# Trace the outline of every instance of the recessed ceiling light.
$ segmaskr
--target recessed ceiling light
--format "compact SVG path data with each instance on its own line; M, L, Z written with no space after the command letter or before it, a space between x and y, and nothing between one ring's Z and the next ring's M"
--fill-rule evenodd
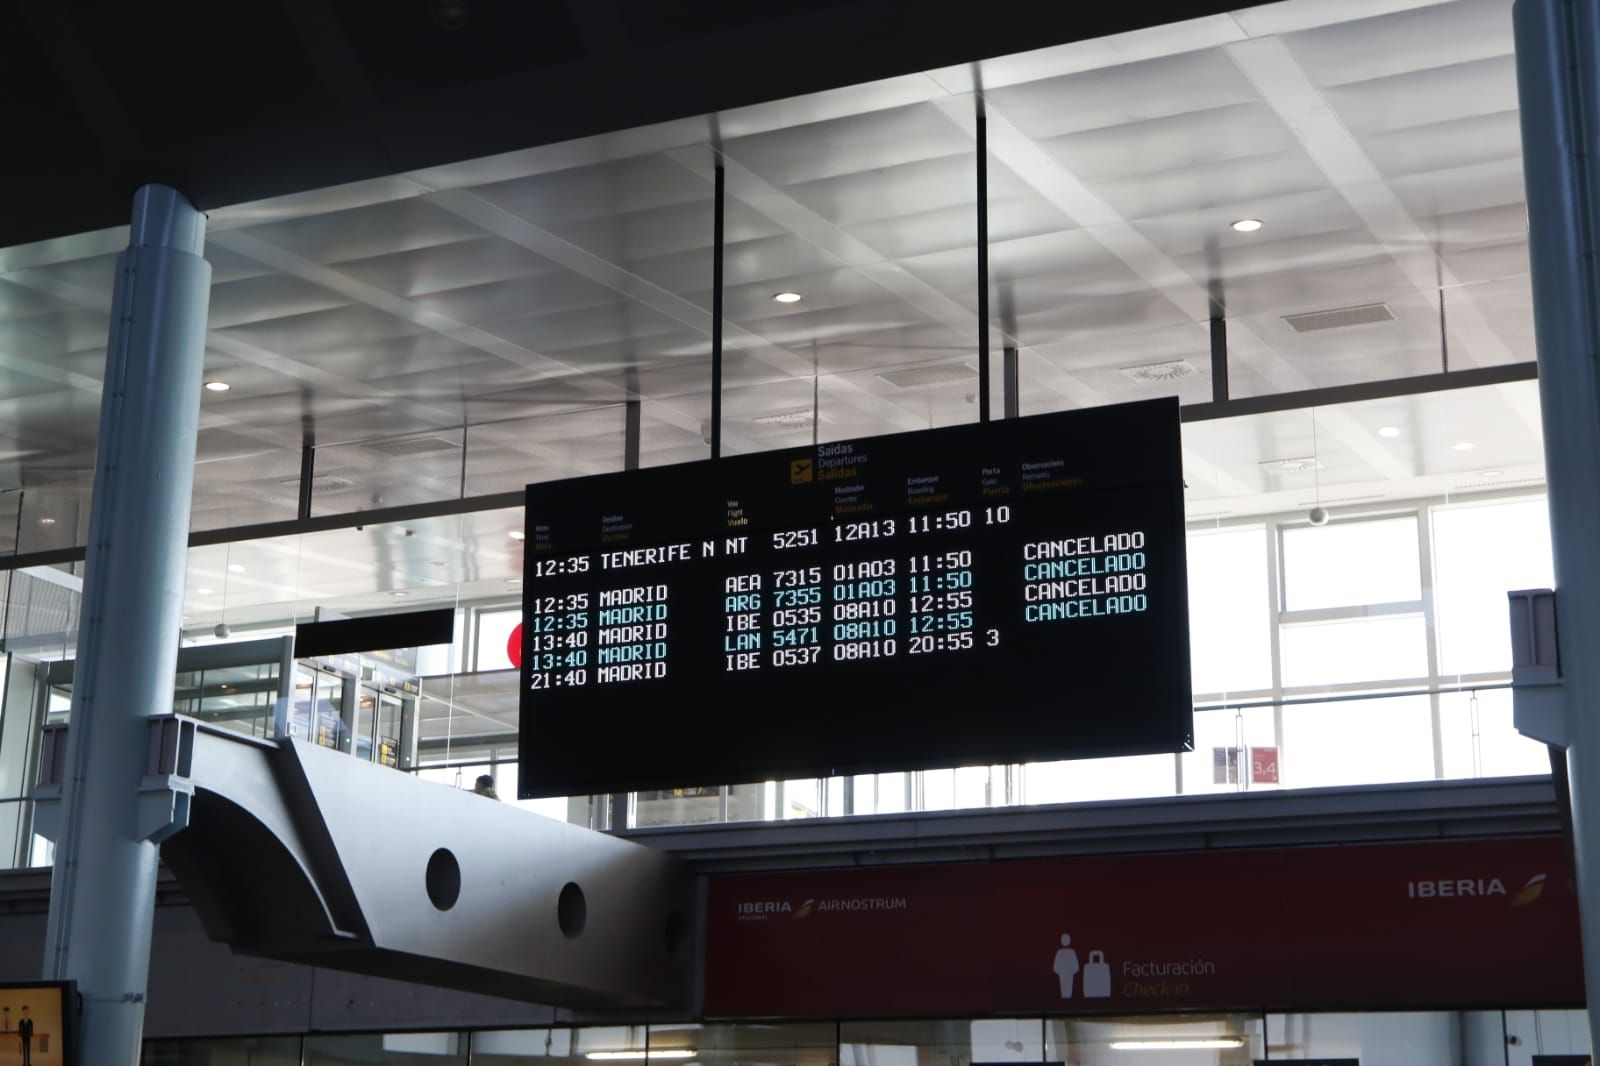
M777 302L787 304L797 303L802 299L802 295L796 292L790 291L783 291L773 295L772 299Z
M218 392L227 392L232 386L224 381L214 379L205 382L204 387L207 391Z
M1261 229L1264 223L1261 220L1254 218L1243 218L1233 222L1231 225L1235 231L1243 233L1248 233L1257 231Z
M508 535L512 540L521 541L525 540L525 532L521 530L513 530L508 533Z
M209 595L213 594L215 590L210 587L200 587L195 590L197 595Z
M49 516L41 516L38 521L40 525L45 525L47 526L56 524L56 518Z
M1486 478L1490 478L1502 476L1503 471L1499 470L1484 470L1480 472L1480 476Z
M1460 452L1465 452L1475 449L1475 444L1470 441L1458 441L1453 446L1453 450Z
M246 571L246 567L241 564L229 564L227 568L231 573L243 573Z
M1378 429L1377 433L1380 437L1389 438L1395 438L1401 435L1400 429L1393 426L1383 426Z

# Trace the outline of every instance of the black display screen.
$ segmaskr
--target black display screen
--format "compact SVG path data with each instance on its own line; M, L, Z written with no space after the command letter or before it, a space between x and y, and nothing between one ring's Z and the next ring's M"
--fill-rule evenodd
M1191 746L1192 725L1178 404L1162 400L878 437L533 485L527 491L520 715L520 795L525 798L952 766L1184 750Z

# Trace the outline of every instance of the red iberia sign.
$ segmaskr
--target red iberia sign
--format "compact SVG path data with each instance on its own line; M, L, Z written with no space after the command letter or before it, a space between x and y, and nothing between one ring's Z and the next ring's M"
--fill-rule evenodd
M1134 1012L1182 1009L1410 1009L1576 1005L1583 1001L1576 905L1562 843L1554 837L1400 844L1351 845L811 871L713 877L708 899L706 1013L709 1017L985 1014L1008 1012Z

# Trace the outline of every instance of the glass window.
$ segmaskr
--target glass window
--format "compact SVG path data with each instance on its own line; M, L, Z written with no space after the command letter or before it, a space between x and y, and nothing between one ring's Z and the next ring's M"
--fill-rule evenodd
M1545 1063L1561 1063L1579 1061L1577 1057L1591 1055L1591 1045L1587 1014L1581 1010L1511 1010L1504 1012L1504 1035L1501 1047L1507 1049L1505 1061L1514 1066L1541 1066ZM1484 1063L1494 1063L1498 1060L1484 1056ZM1561 1056L1574 1056L1567 1060Z
M1512 692L1507 689L1492 689L1487 691L1450 693L1440 696L1440 728L1444 778L1464 778L1547 774L1551 771L1547 745L1518 734L1512 723Z
M1457 1011L1432 1012L1391 1012L1352 1014L1268 1014L1266 1018L1268 1058L1344 1059L1379 1066L1394 1064L1506 1061L1503 1041L1490 1059L1463 1049Z
M1063 803L1176 795L1176 770L1173 755L1146 755L1109 758L1031 763L1024 767L1023 801L1030 804Z
M937 1063L941 1066L970 1066L974 1063L1037 1062L1042 1060L1042 1020L1037 1018L1011 1019L888 1021L843 1022L839 1028L839 1066L915 1066Z
M1299 788L1371 784L1430 779L1434 778L1432 709L1427 695L1353 700L1282 707L1283 741L1279 766L1280 778L1285 786Z
M992 768L988 766L974 766L949 769L922 770L922 810L940 810L980 808L1003 802L1003 782L997 786L993 779Z
M310 1035L305 1038L303 1066L373 1066L377 1064L407 1064L435 1066L467 1066L468 1034L461 1032L428 1032L424 1033L377 1033L342 1035Z
M147 1041L143 1046L142 1066L301 1066L300 1038L296 1036L273 1037L209 1038Z
M833 1066L836 1048L836 1030L832 1023L797 1023L705 1025L686 1023L651 1026L649 1030L650 1059L664 1063L677 1063L687 1056L704 1066L752 1066L757 1063L782 1064L786 1066Z
M1197 712L1194 717L1195 751L1182 753L1182 790L1185 795L1276 788L1276 741L1273 710L1269 707L1254 707L1240 710L1225 709ZM1253 755L1264 761L1255 772Z
M1195 693L1215 693L1268 689L1272 683L1271 656L1270 586L1265 526L1192 531L1187 536L1187 559L1192 679Z
M1286 688L1404 679L1420 679L1428 676L1425 618L1419 614L1365 617L1286 625L1281 628L1280 647L1282 682Z
M1186 1066L1248 1066L1262 1058L1262 1019L1257 1015L1198 1015L1190 1017L1140 1017L1085 1019L1048 1019L1046 1028L1047 1036L1046 1059L1051 1062L1072 1063L1114 1063L1132 1057L1142 1064L1182 1064ZM1123 1052L1139 1052L1135 1057Z
M1340 522L1320 527L1296 526L1282 530L1284 607L1287 612L1419 600L1421 593L1417 516L1408 515L1394 518Z
M506 670L514 668L508 653L508 646L511 634L521 620L521 607L479 611L478 616L478 634L474 657L474 670L479 671Z
M1513 590L1554 586L1547 504L1543 497L1436 508L1433 513L1435 587L1439 640L1440 669L1443 674L1464 674L1510 670L1511 660L1506 592Z

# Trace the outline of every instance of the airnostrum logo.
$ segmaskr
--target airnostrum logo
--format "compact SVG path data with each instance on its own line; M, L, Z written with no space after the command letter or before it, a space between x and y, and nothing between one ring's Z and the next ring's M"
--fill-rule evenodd
M861 897L819 898L807 898L797 907L788 900L741 901L734 905L738 920L766 920L785 914L796 920L822 913L881 911L909 911L909 900L905 897Z

